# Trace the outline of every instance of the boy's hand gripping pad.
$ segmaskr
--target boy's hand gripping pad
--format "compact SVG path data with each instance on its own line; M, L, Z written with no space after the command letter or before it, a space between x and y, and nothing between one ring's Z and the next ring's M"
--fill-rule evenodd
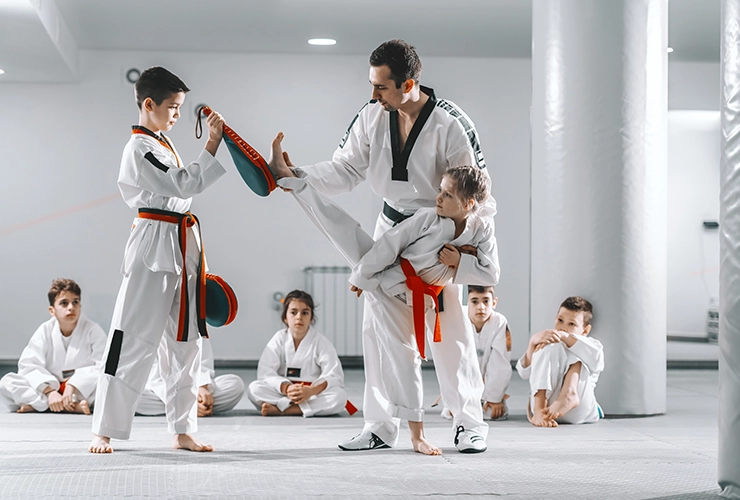
M223 130L223 138L225 142L237 169L242 178L251 190L260 196L266 196L277 187L276 182L264 158L232 129L224 123ZM196 137L200 138L199 128L202 130L200 122L201 113L208 117L213 111L207 106L203 106L199 111L196 126Z

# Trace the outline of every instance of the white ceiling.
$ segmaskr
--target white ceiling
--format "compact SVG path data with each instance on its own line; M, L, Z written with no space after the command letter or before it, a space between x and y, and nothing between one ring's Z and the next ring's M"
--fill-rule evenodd
M80 50L147 50L229 52L357 54L366 55L381 42L393 38L402 38L416 45L421 56L500 57L526 58L530 56L531 38L531 0L105 0L0 0L0 67L6 71L0 81L74 81L77 77L76 53ZM669 44L675 49L672 60L719 61L720 0L669 0ZM311 47L305 41L315 37L331 37L339 41L331 47Z

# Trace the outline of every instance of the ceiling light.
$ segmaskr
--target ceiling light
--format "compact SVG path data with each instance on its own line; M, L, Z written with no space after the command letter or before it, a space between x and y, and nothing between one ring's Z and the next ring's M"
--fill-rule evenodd
M4 70L0 69L0 75L4 74L6 72Z
M323 38L316 38L314 39L310 39L309 38L308 43L312 45L327 46L336 44L336 40L335 39Z
M668 53L672 53L674 49L671 47L667 47L667 51Z

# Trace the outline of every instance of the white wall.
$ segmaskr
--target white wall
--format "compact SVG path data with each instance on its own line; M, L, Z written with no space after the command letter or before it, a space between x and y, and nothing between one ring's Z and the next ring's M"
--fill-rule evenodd
M668 234L667 265L668 269L667 296L668 313L667 324L668 335L683 336L706 336L707 310L712 300L719 300L719 230L705 229L701 223L706 220L719 222L720 120L719 111L670 111L668 123Z
M0 261L4 265L1 310L4 315L0 359L16 359L37 325L48 318L46 292L53 277L71 277L83 288L83 311L107 329L120 280L119 267L133 212L117 197L116 181L121 151L137 118L132 86L123 81L125 69L162 65L180 75L192 90L185 103L187 112L170 134L185 162L195 157L205 141L194 140L194 105L204 102L223 113L230 125L263 154L277 130L286 132L284 145L297 165L329 159L353 116L369 97L367 57L131 52L82 52L80 84L0 84L0 138L3 154L0 163L8 181L1 186ZM225 147L217 155L230 173L194 200L193 210L201 219L210 270L223 276L235 288L241 308L233 325L211 331L217 359L257 359L263 346L280 324L272 305L272 293L304 287L302 268L311 265L344 265L334 250L306 220L290 196L278 191L264 200L251 193L236 174ZM530 61L523 60L424 58L422 83L434 87L438 95L457 102L477 124L500 209L496 219L502 269L499 310L509 317L517 351L524 348L528 334L529 266L529 143ZM338 199L370 232L381 204L365 185Z

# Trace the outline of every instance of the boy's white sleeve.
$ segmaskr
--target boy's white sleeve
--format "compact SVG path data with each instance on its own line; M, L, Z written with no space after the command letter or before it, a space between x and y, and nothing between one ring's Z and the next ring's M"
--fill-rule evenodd
M89 354L88 358L93 364L76 369L74 374L70 378L67 383L76 388L85 398L89 398L95 392L101 368L106 342L106 334L98 324L88 320L86 333L89 343L85 348Z
M597 339L581 335L572 335L577 339L574 345L568 349L589 369L592 374L597 374L603 371L604 365L603 346Z
M341 364L335 348L328 339L323 338L318 344L318 358L316 361L322 370L318 380L313 381L312 385L317 385L325 381L327 382L327 389L335 387L344 387L344 376Z
M366 179L366 172L369 166L370 143L366 131L366 120L365 107L363 107L353 120L342 141L334 153L331 161L321 162L311 166L306 166L296 169L299 175L304 174L309 178L312 185L320 192L328 196L333 196L350 191Z
M526 354L517 360L516 369L520 376L524 380L528 380L530 376L531 372L531 363L525 368L522 363L523 358Z
M379 286L381 278L381 272L396 262L400 254L414 241L421 235L425 228L428 218L425 213L419 211L409 219L385 232L373 245L353 269L348 281L360 289L367 291L373 291Z
M482 398L484 401L496 403L502 402L508 388L512 376L511 359L511 352L507 347L511 345L507 340L507 336L508 324L497 333L492 340L491 349L491 353L487 363L484 390Z
M46 385L57 391L60 387L60 381L47 368L47 353L51 349L50 340L45 334L45 324L42 324L36 331L31 338L28 344L24 349L18 362L18 374L24 376L35 390L42 392Z
M213 391L213 380L215 377L215 367L213 349L209 338L202 338L202 348L200 369L198 377L198 387L207 386L208 391Z
M227 172L214 156L204 149L196 161L182 168L169 164L169 160L151 151L147 151L142 148L135 148L129 157L123 159L118 184L131 186L164 196L181 198L186 199L200 193Z
M461 253L461 257L460 262L457 268L453 282L457 284L470 284L484 286L494 286L498 284L500 270L496 240L494 232L494 228L492 224L484 223L482 230L482 235L477 246L477 257L466 253Z
M257 378L267 384L279 393L281 386L284 382L291 382L288 378L279 374L278 371L280 367L283 348L280 341L280 331L268 342L258 362Z

